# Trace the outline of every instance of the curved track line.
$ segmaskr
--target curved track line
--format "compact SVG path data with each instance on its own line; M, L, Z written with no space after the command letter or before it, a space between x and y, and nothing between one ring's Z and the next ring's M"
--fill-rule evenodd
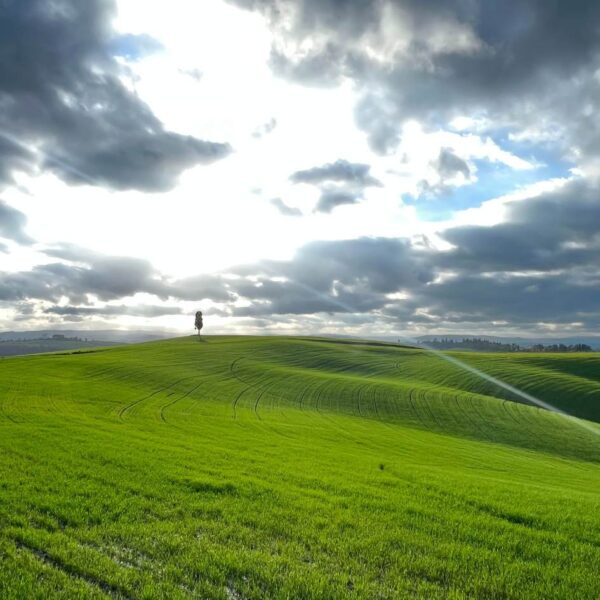
M160 388L149 394L125 406L120 409L118 415L120 420L124 420L124 415L128 412L133 408L142 402L147 400L166 390L171 388L181 382L195 377L197 376L190 376L179 379L173 382L167 386Z

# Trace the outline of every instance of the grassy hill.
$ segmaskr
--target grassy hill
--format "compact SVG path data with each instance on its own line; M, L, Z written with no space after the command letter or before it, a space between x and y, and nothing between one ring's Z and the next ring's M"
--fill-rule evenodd
M304 338L209 337L202 340L187 338L100 350L13 358L0 361L0 598L359 598L600 598L600 355L496 354L459 353L460 359L586 421L571 419L521 403L496 386L425 351L380 343Z
M0 357L65 351L86 348L107 347L120 345L119 342L92 340L70 339L55 339L50 338L46 339L12 340L0 341Z

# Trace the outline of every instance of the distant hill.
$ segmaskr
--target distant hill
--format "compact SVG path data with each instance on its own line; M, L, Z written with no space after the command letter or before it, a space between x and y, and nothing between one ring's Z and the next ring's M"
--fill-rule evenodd
M107 330L45 330L41 331L13 331L0 333L0 357L43 353L50 352L74 350L95 347L103 347L116 346L129 343L136 343L156 340L171 336L171 333L152 333L137 331Z
M0 341L0 357L35 354L65 350L73 350L96 347L102 347L119 346L123 344L119 342L93 340L86 340L79 338L65 338L59 339L50 337L50 338L24 340L18 341L6 340Z
M57 330L12 331L0 332L0 341L19 341L52 338L53 335L62 335L68 338L77 337L83 339L125 343L136 343L163 339L180 335L179 333L167 331L112 330Z

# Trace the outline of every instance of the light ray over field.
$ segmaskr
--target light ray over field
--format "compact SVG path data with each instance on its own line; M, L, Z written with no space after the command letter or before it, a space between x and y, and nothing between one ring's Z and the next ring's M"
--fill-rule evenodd
M462 369L519 397L529 403L559 415L590 432L600 437L600 430L587 422L571 415L547 402L540 399L503 381L484 372L450 355L440 351L409 337L403 336L398 336L400 340L424 350L443 360L449 362ZM297 281L290 280L290 282L299 287L314 294L320 298L337 305L346 312L354 313L356 309L334 297L328 295Z
M552 405L528 393L482 371L450 355L440 351L406 336L399 336L400 339L420 348L434 355L503 389L538 407L558 414L566 418L587 430L596 435L600 435L600 430L587 422L579 419Z

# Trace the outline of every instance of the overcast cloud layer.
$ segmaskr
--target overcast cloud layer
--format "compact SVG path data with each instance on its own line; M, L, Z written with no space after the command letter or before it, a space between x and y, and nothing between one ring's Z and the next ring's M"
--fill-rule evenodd
M208 0L202 8L184 0L175 7L183 21L200 17L223 28L209 58L206 47L177 46L159 18L145 30L117 28L118 16L144 10L138 1L35 0L4 3L0 11L0 222L0 323L9 328L73 325L157 326L184 330L196 308L203 308L211 331L254 332L258 330L371 334L469 332L482 333L595 333L600 325L600 135L596 115L600 107L600 9L596 2L482 1L419 2L410 0ZM77 233L88 221L61 211L48 221L48 206L59 205L76 190L91 219L113 224L89 248ZM254 72L230 59L220 43L236 30L244 59L256 61ZM230 252L227 266L210 269L212 255ZM112 250L130 235L127 256ZM154 239L142 245L151 222ZM167 76L174 82L171 90L159 83ZM167 2L152 9L169 15ZM210 251L200 250L203 239L211 239Z

